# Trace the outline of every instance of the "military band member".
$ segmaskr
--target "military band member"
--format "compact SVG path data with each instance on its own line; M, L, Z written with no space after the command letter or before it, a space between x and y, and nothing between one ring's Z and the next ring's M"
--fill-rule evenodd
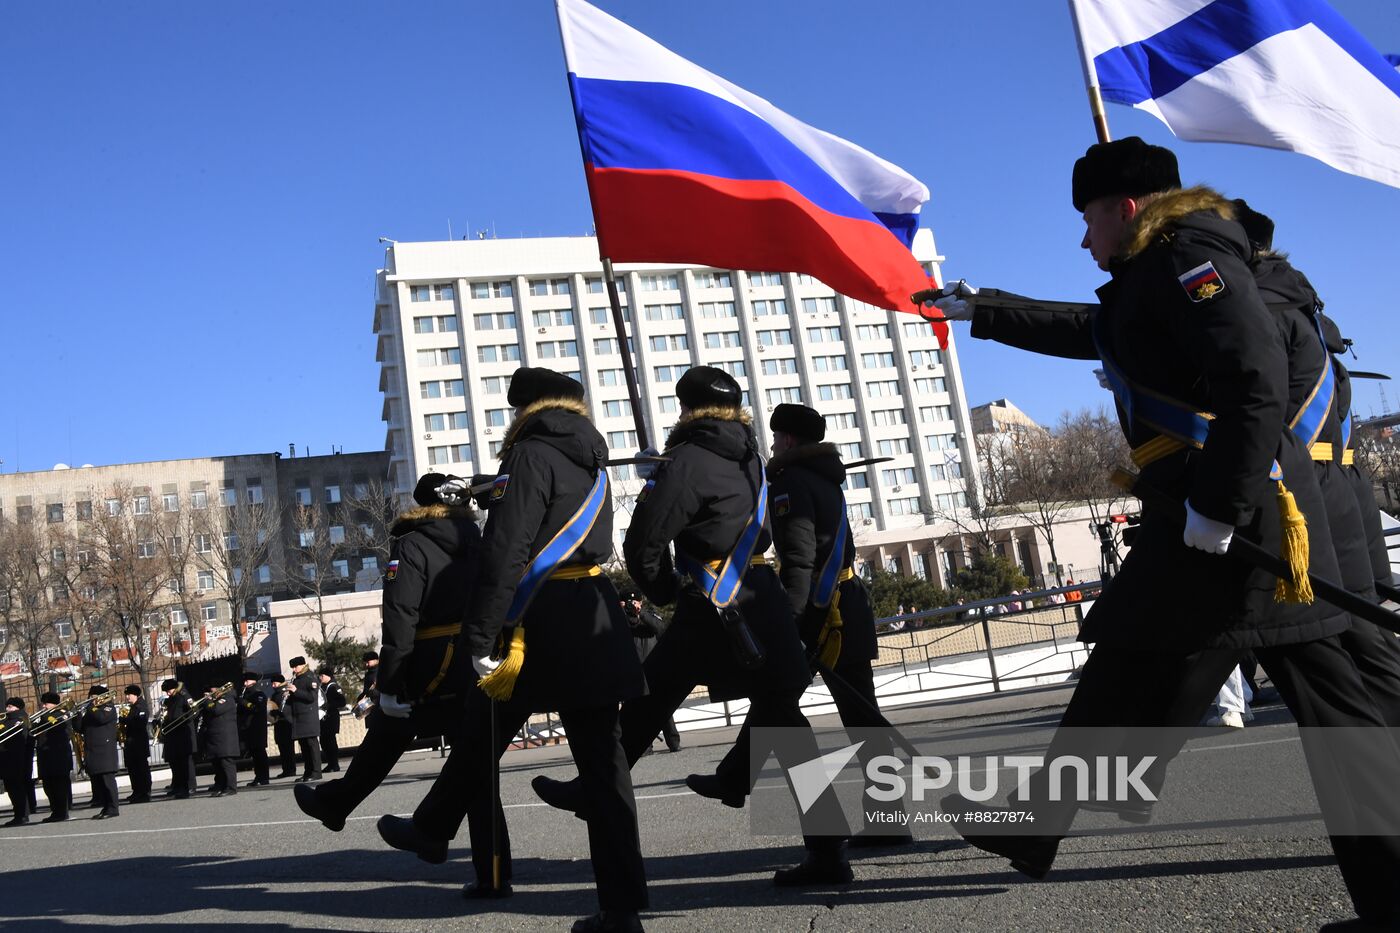
M299 655L288 662L294 678L288 686L288 699L283 708L284 713L291 711L293 735L301 749L303 765L303 772L297 780L301 782L318 781L322 776L320 745L319 689L304 657Z
M639 759L673 713L698 684L706 684L714 701L750 698L749 722L755 727L786 727L794 743L774 750L786 768L818 756L817 742L799 708L799 698L812 677L788 598L771 566L761 556L771 541L764 467L737 382L722 370L701 366L689 369L676 385L682 416L666 441L665 462L639 496L623 547L628 571L643 593L657 606L676 604L673 621L644 664L649 693L624 703L621 717L622 745L630 765ZM782 886L849 882L853 876L844 856L844 830L838 835L806 835L807 857L801 865L775 873L774 883ZM540 776L532 784L541 798L552 805L581 813L586 806L576 781L562 783ZM806 812L807 818L829 827L846 826L838 802L829 787Z
M320 712L319 737L324 772L340 772L338 741L341 714L347 705L344 693L335 678L334 669L329 666L324 666L317 671L318 687L320 695Z
M444 735L455 748L461 726L468 675L475 679L467 652L451 650L461 626L461 616L476 575L481 540L474 511L468 506L445 503L437 490L454 477L429 472L420 479L412 495L419 507L400 515L391 526L392 545L384 579L381 640L383 658L373 651L367 661L366 683L377 699L366 718L366 734L350 761L344 778L315 785L298 785L293 793L301 809L333 831L341 831L349 814L376 789L416 739Z
M273 738L278 750L278 757L280 769L277 778L296 777L296 749L293 726L293 714L288 701L290 693L285 677L279 673L270 676L271 696L268 701L276 708L269 714L273 721Z
M142 689L139 685L133 684L123 688L127 709L119 715L119 725L122 736L122 747L124 763L131 783L131 792L124 802L135 804L150 802L152 783L149 759L150 753L149 715Z
M0 729L0 765L0 779L12 805L12 819L2 825L9 827L29 824L29 793L32 770L32 751L23 698L11 696L6 699L3 725Z
M205 690L205 705L201 713L205 742L205 754L211 761L213 773L213 783L210 798L237 795L237 760L239 753L239 742L237 726L237 703L226 694L217 695L213 687Z
M362 660L364 667L362 686L357 701L377 688L377 680L379 672L380 658L378 651L370 650L363 653ZM394 559L391 552L390 561ZM391 537L393 532L391 528Z
M175 679L167 679L162 682L162 690L165 694L160 727L160 738L163 748L163 758L171 767L171 783L165 794L178 799L187 799L197 790L197 782L194 759L197 724L190 715L190 698L183 685Z
M114 818L120 815L117 800L116 772L118 771L117 712L114 702L109 701L98 705L90 705L75 723L75 729L82 735L84 743L84 766L90 778L93 805L102 808L93 818L100 820ZM89 688L89 697L95 697L110 692L105 685L94 685Z
M512 377L507 399L519 412L504 436L501 469L493 490L483 542L480 577L467 606L461 644L484 679L469 695L464 736L411 821L383 817L379 830L388 843L434 861L445 858L447 844L467 812L476 883L464 892L469 896L500 897L510 892L511 867L509 838L493 772L502 754L532 712L557 711L579 770L600 912L573 925L576 931L640 931L638 912L648 904L630 773L618 741L618 703L643 692L642 670L614 589L598 566L612 551L612 514L606 469L607 445L588 418L580 383L547 369L519 368ZM508 647L499 666L490 658L499 642Z
M237 701L236 721L239 742L251 759L255 775L246 787L265 786L270 783L267 749L268 739L267 733L268 703L266 695L256 687L260 677L255 672L244 672L241 679L242 688Z
M36 729L45 728L42 733L34 738L38 775L51 811L43 821L48 823L68 820L72 802L71 775L74 767L72 733L66 711L60 709L61 697L55 692L47 692L41 695L41 710L43 715Z

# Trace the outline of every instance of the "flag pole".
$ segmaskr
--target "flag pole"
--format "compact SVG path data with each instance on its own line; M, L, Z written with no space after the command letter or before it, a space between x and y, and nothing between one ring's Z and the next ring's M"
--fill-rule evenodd
M595 235L598 245L616 333L637 436L639 449L644 450L651 447L630 348L628 336L611 259L606 251L603 233L599 220L589 167L592 163L587 150L583 130L585 119L578 100L574 81L568 80L571 101L579 129L579 143L589 195L590 208L593 214ZM567 70L569 59L568 25L563 6L563 0L556 0L555 4L562 48Z
M1080 55L1091 112L1098 141L1102 143L1111 141L1104 104L1102 99L1097 77L1092 60L1087 55L1083 40L1083 31L1076 0L1068 0L1076 42Z

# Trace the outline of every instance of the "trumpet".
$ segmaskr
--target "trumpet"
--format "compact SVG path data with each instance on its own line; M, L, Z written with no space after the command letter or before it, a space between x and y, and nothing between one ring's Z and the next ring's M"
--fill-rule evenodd
M72 701L68 698L51 710L41 710L31 717L31 736L37 737L68 722L79 714ZM48 718L56 715L60 717L52 720Z
M201 711L220 699L233 689L233 682L227 682L221 686L213 689L209 693L192 703L187 711L178 718L168 723L163 723L161 727L162 731L180 727L191 720Z

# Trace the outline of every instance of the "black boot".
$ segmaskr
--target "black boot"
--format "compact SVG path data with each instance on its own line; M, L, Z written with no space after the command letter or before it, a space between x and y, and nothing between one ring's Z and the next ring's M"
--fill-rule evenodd
M503 899L513 896L513 889L509 881L504 881L499 888L494 887L487 883L480 881L462 886L462 897L467 900L488 899Z
M802 862L791 868L778 870L774 877L774 885L780 887L792 887L843 884L853 881L853 873L840 846L810 849Z
M429 838L418 829L412 820L387 815L380 818L377 824L378 831L384 841L393 848L414 853L422 860L431 864L440 864L446 861L448 852L448 841Z
M719 800L725 805L732 808L743 808L746 796L742 791L736 794L733 789L727 786L725 781L717 775L688 774L685 780L686 785L696 794L706 798Z
M294 786L294 800L302 812L321 822L326 828L334 832L343 831L345 824L345 816L334 812L321 798L318 788L309 784L298 784Z
M21 826L29 824L29 818L17 816L2 825L6 828Z
M572 933L643 933L643 927L636 911L601 911L597 914L576 921L571 928Z
M1061 836L1053 835L1036 836L1020 835L969 834L963 827L978 825L991 825L992 820L976 823L967 817L972 812L999 812L1006 808L988 807L971 801L959 794L952 794L943 798L941 805L943 812L957 816L953 826L966 842L985 851L1008 858L1012 868L1035 880L1043 880L1048 874L1054 862Z
M586 820L587 816L582 812L583 798L581 782L577 779L561 781L539 775L531 781L531 786L542 801L554 808L572 812L580 819Z

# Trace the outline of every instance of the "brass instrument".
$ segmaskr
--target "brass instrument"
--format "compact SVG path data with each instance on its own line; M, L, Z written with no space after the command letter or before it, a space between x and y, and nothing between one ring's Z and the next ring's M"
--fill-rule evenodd
M164 725L164 731L181 726L190 721L202 711L223 697L233 689L233 682L227 682L221 686L215 688L191 704L189 709L177 719Z
M122 703L117 706L118 719L117 722L117 739L119 744L124 745L126 741L126 719L129 714L131 707L131 703Z
M276 699L268 697L269 710L268 717L271 722L276 723L287 717L283 710L290 693L291 681L286 681L278 690Z
M60 704L52 709L42 710L35 714L38 722L31 730L31 736L37 737L72 720L78 714L71 697L63 700ZM48 717L57 715L60 717L51 722L47 721Z

